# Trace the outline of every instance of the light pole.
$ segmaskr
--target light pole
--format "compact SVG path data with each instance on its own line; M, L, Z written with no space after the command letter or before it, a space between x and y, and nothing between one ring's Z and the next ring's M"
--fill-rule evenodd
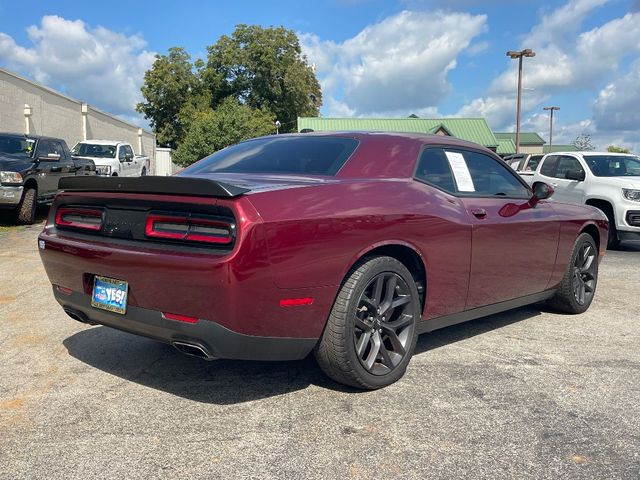
M274 123L274 124L276 128L276 135L279 134L279 129L281 126L281 122L278 120L277 119Z
M552 153L551 149L552 147L552 141L553 123L553 119L554 111L560 109L560 107L554 106L550 106L546 107L543 107L543 110L548 111L550 111L550 116L549 137L549 153Z
M521 107L522 85L522 61L523 57L535 57L535 52L530 49L526 49L519 51L509 51L505 54L512 59L519 59L518 76L517 103L517 113L516 136L516 153L519 153L520 143L519 145L520 135L520 125Z

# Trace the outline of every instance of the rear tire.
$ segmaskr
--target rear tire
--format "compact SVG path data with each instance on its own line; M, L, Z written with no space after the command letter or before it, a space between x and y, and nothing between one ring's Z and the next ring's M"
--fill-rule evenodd
M18 224L29 225L33 224L35 220L37 192L35 188L30 187L25 190L18 206L16 213L16 219Z
M548 300L548 304L555 309L572 314L584 313L589 307L594 297L597 284L598 270L598 251L595 241L592 236L586 233L582 233L577 238L564 276L556 292L555 296Z
M413 353L417 338L416 325L421 316L421 304L415 282L411 274L403 264L393 257L380 256L367 259L351 272L339 291L322 336L315 350L315 357L322 370L335 381L354 387L372 390L392 384L403 376Z

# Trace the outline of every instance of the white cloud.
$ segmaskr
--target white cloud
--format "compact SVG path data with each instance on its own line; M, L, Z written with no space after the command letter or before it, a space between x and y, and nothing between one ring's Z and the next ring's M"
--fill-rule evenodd
M534 130L548 137L548 117L544 114L533 113L526 117L527 112L538 108L553 95L569 92L574 93L580 91L595 92L618 70L620 64L626 56L640 54L640 13L628 13L587 31L581 32L583 24L590 14L611 0L573 0L544 16L522 40L521 47L534 49L537 57L524 59L523 91L523 129ZM580 133L592 134L595 143L604 147L613 143L631 145L638 141L638 133L602 132L602 128L611 130L632 124L639 128L638 114L632 105L640 105L640 94L638 88L640 77L637 65L635 70L628 75L611 83L601 91L595 104L594 118L568 124L554 123L554 139L569 143ZM511 61L507 69L493 80L485 97L474 99L460 109L458 115L484 115L493 128L514 130L517 77L517 61Z
M433 108L451 88L447 78L448 72L455 68L458 55L466 49L474 38L486 30L486 16L462 13L424 12L404 11L365 28L355 36L340 43L323 41L313 34L301 34L301 43L310 63L315 64L320 79L330 115L345 113L353 115L390 115L396 112L410 113L419 110Z
M594 105L594 120L598 130L609 132L626 132L637 137L640 129L640 60L637 60L630 71L625 75L611 82L600 91Z
M81 20L72 21L53 15L43 16L40 26L32 25L26 30L32 46L19 46L10 36L0 32L0 62L10 68L25 74L44 84L60 90L71 96L115 114L135 118L134 106L141 98L140 89L145 71L153 64L155 54L146 50L146 42L138 35L127 36L102 27L90 28Z

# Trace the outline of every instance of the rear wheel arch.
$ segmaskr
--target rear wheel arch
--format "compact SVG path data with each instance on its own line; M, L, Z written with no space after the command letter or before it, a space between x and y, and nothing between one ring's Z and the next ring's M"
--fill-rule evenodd
M422 312L424 309L426 299L427 279L427 268L426 263L416 247L408 243L400 241L391 241L372 245L360 252L342 276L342 283L348 278L352 271L356 269L370 258L380 256L386 256L394 258L402 263L409 271L412 275L417 286L420 297Z
M580 234L585 233L589 234L594 240L599 251L600 247L600 232L597 226L593 224L589 224L585 226L584 226L580 232Z

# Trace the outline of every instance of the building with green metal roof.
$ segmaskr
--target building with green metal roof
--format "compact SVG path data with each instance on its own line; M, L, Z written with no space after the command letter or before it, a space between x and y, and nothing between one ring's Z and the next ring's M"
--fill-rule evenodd
M545 145L546 141L535 132L520 132L520 153L543 153L543 146ZM516 133L506 132L495 132L495 136L497 140L511 140L515 147L516 139Z
M550 146L546 144L543 148L543 153L547 154L548 153L563 152L567 152L578 151L578 148L571 144L567 145L557 145L555 144Z
M319 131L386 131L420 133L452 136L482 145L494 151L498 148L498 141L484 118L436 118L432 119L422 118L395 118L391 119L369 118L339 118L317 117L298 117L298 131L308 130Z
M497 139L498 145L496 152L503 157L507 155L515 154L516 150L514 141L510 139Z

